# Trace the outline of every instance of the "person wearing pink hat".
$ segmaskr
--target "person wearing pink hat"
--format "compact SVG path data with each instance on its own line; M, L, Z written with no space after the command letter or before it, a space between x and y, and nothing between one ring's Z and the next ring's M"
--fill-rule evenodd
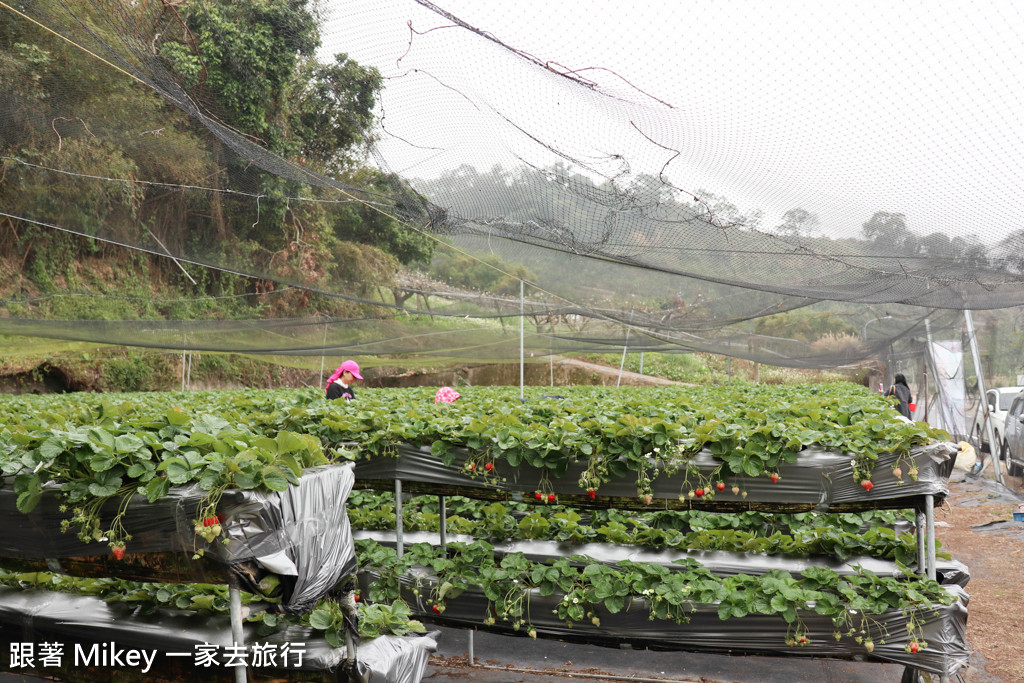
M328 379L326 390L326 398L330 400L342 398L348 401L354 400L355 396L352 384L355 380L363 380L358 364L352 360L346 360L340 365Z

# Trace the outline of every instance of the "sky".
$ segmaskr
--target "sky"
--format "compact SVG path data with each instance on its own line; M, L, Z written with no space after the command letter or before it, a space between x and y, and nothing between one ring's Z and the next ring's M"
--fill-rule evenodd
M627 179L637 172L661 173L681 192L725 196L744 212L761 211L767 224L778 222L783 212L799 207L817 214L825 235L855 235L876 210L905 213L909 228L921 234L976 235L989 244L1020 228L1024 199L1020 161L1024 147L1024 16L1013 2L635 2L482 2L478 0L439 0L439 7L552 68L544 68L410 1L348 0L325 3L324 55L344 51L360 63L376 66L387 78L379 112L386 132L380 148L390 168L410 177L435 177L466 163L484 172L494 165L549 165L558 159L539 141L550 143L599 175ZM576 70L597 85L588 88L554 72Z

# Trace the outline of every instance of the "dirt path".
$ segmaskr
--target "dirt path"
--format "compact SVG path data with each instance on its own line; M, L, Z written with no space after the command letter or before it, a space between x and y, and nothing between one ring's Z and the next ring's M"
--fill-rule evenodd
M1012 514L1024 497L997 485L992 480L967 478L961 471L955 471L950 483L951 495L936 515L937 536L944 550L969 566L970 571L967 640L972 649L971 668L965 675L966 680L975 683L998 681L1013 683L1024 681L1024 523L1012 521Z
M624 369L621 374L622 378L622 384L633 386L662 386L682 384L683 383L664 378L632 372ZM571 358L563 358L558 361L559 365L575 367L609 378L618 379L619 372L618 368Z

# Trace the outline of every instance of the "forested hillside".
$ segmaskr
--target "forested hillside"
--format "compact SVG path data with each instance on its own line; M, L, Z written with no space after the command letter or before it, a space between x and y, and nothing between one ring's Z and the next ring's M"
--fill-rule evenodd
M247 297L184 305L153 302L152 290L188 298L267 293L285 282L302 287L360 292L390 280L400 264L429 260L433 242L364 204L267 173L225 152L216 138L137 79L108 77L116 67L29 22L6 13L0 26L0 119L9 123L0 130L0 254L5 298L14 303L16 316L61 316L68 305L85 318L259 316L267 306L295 315L336 310L341 304L317 300L301 290L274 297ZM320 39L313 3L302 0L240 0L228 3L152 3L131 15L148 44L190 99L273 154L386 196L393 186L362 156L382 78L340 53L327 63L316 57ZM84 4L80 20L115 44L116 19ZM39 296L60 292L120 293L140 298L69 303ZM278 283L200 266L230 264L236 273L273 273ZM87 234L106 236L102 241L63 231L62 226L84 226ZM167 253L195 255L196 264L174 262ZM130 251L115 242L142 246L143 251ZM35 215L51 217L49 221L31 222ZM92 182L94 176L123 182Z

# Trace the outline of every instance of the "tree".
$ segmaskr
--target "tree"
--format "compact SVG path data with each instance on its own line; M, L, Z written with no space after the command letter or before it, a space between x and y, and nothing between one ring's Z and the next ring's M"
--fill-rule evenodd
M780 235L790 237L794 237L809 236L815 232L820 222L816 215L801 208L794 208L789 210L783 215L782 222L776 227L775 232Z
M875 213L863 226L862 232L866 239L871 241L876 250L894 255L907 255L917 253L920 245L917 236L907 228L904 213L880 212Z

